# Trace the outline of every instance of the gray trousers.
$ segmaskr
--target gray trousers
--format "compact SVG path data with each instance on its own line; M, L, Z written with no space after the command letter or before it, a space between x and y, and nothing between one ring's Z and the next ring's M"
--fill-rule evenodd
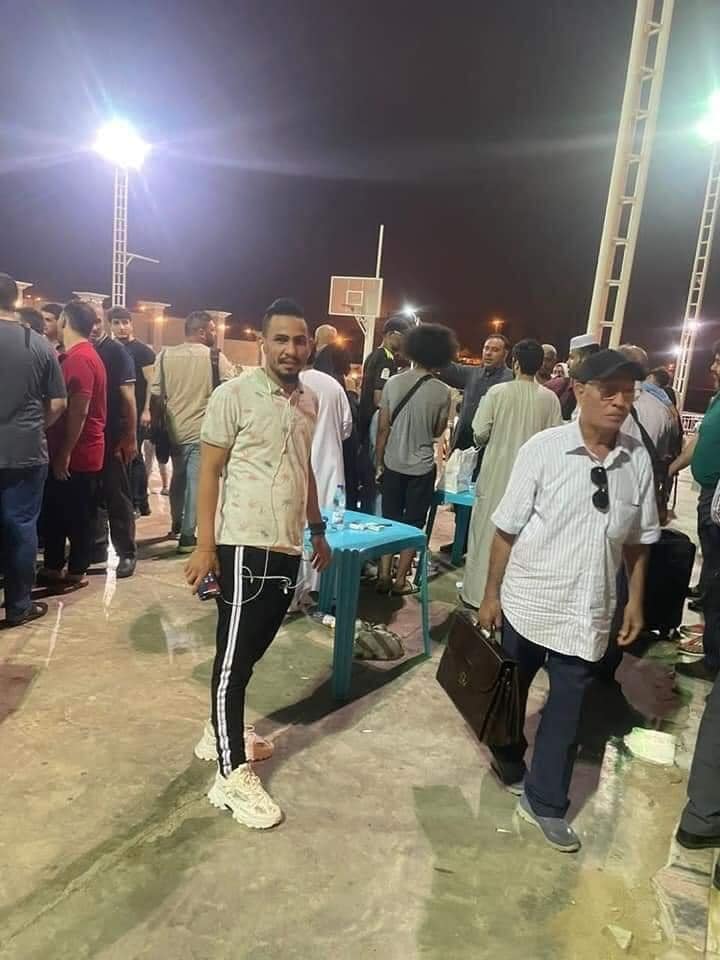
M681 819L681 828L693 834L707 837L720 835L720 679L716 679L707 700L699 730L688 786L688 801Z

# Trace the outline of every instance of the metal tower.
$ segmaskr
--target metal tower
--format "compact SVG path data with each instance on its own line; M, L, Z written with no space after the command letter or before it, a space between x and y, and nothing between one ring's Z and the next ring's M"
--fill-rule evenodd
M713 235L720 193L720 146L717 142L713 145L703 210L701 218L695 257L692 270L687 302L684 317L677 363L674 378L674 386L678 399L678 409L682 411L684 407L699 317L701 313L713 240Z
M672 18L674 0L637 0L636 12L618 134L587 329L603 341L605 328L609 330L609 344L612 348L621 342L622 329L656 124Z
M128 171L127 167L116 166L115 171L114 200L113 233L112 288L111 292L112 306L126 306L126 287L128 262L127 245L128 187Z

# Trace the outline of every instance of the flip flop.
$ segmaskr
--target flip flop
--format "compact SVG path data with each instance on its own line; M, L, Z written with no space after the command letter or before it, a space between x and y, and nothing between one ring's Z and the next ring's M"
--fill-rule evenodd
M88 586L89 581L83 578L78 580L71 579L66 576L61 578L57 578L53 581L46 582L43 584L49 595L63 595L71 593Z
M47 614L48 610L48 605L42 602L33 602L25 615L17 620L10 620L6 619L0 623L0 629L8 629L26 624L41 618Z
M398 590L394 585L390 592L391 596L407 596L419 593L419 587L412 583L406 582L405 586Z

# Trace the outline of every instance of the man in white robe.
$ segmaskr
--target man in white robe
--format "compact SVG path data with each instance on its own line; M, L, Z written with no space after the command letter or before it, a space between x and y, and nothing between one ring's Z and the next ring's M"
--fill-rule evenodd
M494 385L481 400L472 423L476 445L484 450L472 515L461 599L469 606L479 608L484 595L491 545L496 530L490 518L503 497L519 448L534 434L562 423L560 403L554 393L536 381L535 377L543 361L543 348L537 341L526 340L518 342L513 351L514 381Z
M318 415L311 453L311 461L316 480L319 504L322 511L331 512L335 492L338 485L345 486L345 477L343 455L343 443L351 434L353 425L351 409L345 392L336 379L315 369L307 369L300 374L300 381L317 395L319 403ZM302 562L291 612L308 606L308 594L319 589L320 576L309 563Z

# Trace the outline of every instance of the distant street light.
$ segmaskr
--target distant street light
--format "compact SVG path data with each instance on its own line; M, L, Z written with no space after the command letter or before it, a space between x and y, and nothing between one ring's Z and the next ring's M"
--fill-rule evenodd
M678 399L678 410L683 410L687 391L694 347L702 309L708 269L712 248L713 236L720 192L720 89L710 96L707 112L697 125L697 132L703 140L712 146L707 184L696 249L683 323L680 345L677 354L678 359L673 382Z
M495 317L490 320L490 324L495 334L501 333L505 323L504 319L499 317Z
M113 306L126 306L126 294L127 269L133 258L155 263L160 263L155 259L127 252L128 173L130 169L139 170L151 148L125 120L115 119L102 127L98 132L93 147L96 152L115 167L113 231L113 248L111 300Z
M416 307L409 304L405 304L402 309L402 313L418 326L420 322L419 308Z

